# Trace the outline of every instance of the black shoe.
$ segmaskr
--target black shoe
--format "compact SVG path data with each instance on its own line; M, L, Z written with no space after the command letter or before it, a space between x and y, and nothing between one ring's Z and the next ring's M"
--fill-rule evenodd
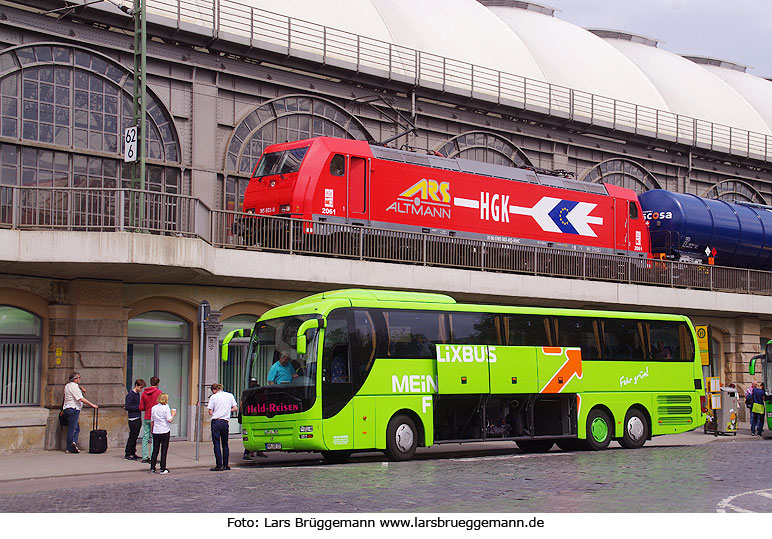
M151 474L156 474L157 472L155 468L151 468L150 471Z
M74 443L73 443L69 451L72 453L80 453L80 451L76 444Z
M216 466L212 468L210 468L210 471L223 471L223 468L220 466Z
M230 466L225 466L221 469L225 471L227 470L230 470L231 469Z
M128 455L124 457L124 460L127 460L132 461L137 460L137 456L135 455Z
M150 463L150 459L148 458L144 458L140 461L143 463L149 464Z
M244 461L252 461L252 458L248 455L244 455L243 458Z

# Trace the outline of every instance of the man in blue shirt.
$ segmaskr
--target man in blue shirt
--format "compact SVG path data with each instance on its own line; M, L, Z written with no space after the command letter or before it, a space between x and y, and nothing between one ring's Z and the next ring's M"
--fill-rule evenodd
M278 362L274 363L270 368L267 379L269 385L288 383L298 376L295 372L288 355L282 354Z

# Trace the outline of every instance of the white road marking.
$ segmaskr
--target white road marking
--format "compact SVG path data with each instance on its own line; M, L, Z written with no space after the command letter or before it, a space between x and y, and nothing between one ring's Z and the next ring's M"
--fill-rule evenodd
M743 492L726 498L719 502L716 507L716 511L720 513L732 512L745 513L754 513L754 511L743 508L736 504L735 500L744 496L751 495L755 495L767 498L772 500L772 489L762 489L760 490Z

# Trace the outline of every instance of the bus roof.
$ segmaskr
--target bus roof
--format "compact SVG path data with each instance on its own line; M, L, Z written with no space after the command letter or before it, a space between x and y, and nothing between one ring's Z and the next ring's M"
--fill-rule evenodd
M455 312L526 313L547 316L569 316L637 318L667 320L678 320L689 321L685 315L593 309L560 308L462 303L457 303L450 295L420 292L364 289L343 289L318 293L301 299L293 303L277 307L265 313L261 318L266 319L310 313L309 306L314 305L313 312L325 314L336 308L349 307L388 307L406 309L410 308L431 310L444 309Z

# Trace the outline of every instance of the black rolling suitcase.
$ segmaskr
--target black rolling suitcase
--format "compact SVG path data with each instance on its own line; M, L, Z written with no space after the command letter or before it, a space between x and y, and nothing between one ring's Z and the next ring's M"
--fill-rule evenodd
M94 408L93 428L90 432L89 449L89 453L104 453L107 449L107 430L98 429L98 409Z

